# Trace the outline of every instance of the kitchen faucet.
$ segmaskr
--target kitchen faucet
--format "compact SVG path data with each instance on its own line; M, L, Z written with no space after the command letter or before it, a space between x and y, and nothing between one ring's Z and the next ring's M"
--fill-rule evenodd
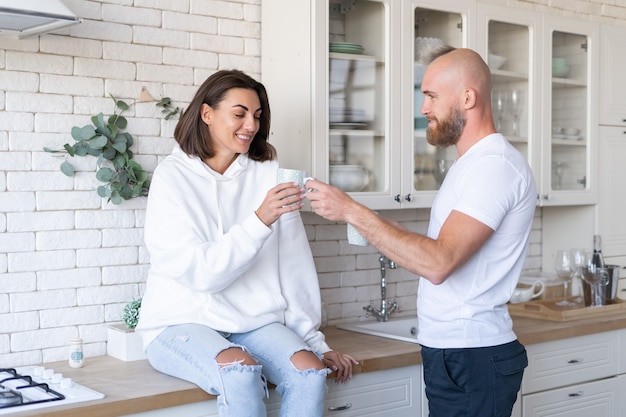
M387 265L391 269L396 269L396 264L381 253L379 259L381 275L381 304L380 309L373 308L374 300L370 301L370 305L363 307L366 312L365 316L367 317L371 314L375 316L378 321L385 322L389 320L389 316L395 311L401 312L401 309L398 305L396 300L389 302L386 299L386 269Z

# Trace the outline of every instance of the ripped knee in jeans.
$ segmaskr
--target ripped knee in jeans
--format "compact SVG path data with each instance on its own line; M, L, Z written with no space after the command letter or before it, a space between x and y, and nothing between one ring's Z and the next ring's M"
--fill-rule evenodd
M324 364L320 358L316 354L311 351L307 350L299 350L292 355L291 360L292 364L300 371L304 370L313 369L322 370L326 368Z
M242 365L240 366L249 365L258 365L255 359L246 352L243 347L232 347L226 349L222 351L217 355L216 360L220 368L237 365Z

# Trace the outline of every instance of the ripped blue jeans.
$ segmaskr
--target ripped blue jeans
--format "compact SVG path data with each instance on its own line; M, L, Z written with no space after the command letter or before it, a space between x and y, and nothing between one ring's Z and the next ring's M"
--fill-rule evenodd
M203 325L189 324L170 326L148 345L146 352L150 363L157 371L194 383L207 392L217 396L218 411L221 417L267 417L264 399L267 389L265 378L276 385L276 390L281 396L280 417L314 417L323 415L326 389L326 377L329 371L316 369L298 370L291 361L292 355L299 351L311 351L304 341L284 325L276 322L246 333L232 334L218 332ZM221 351L232 347L239 347L246 351L256 360L258 365L218 364L216 358Z

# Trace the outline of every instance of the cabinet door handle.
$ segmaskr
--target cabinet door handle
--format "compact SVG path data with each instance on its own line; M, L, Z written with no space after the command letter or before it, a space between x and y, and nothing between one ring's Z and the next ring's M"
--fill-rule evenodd
M571 397L580 397L584 396L584 391L580 390L582 391L580 391L573 393L569 393L568 396Z
M349 409L353 405L350 403L346 403L345 405L339 406L330 406L328 407L328 411L340 411Z
M571 359L566 362L569 364L573 364L582 363L583 361L583 359L581 358L574 358L576 359Z
M398 194L394 196L394 200L399 203L401 202L401 196L402 195Z
M413 201L412 200L412 196L409 192L409 194L405 195L404 199L409 202Z

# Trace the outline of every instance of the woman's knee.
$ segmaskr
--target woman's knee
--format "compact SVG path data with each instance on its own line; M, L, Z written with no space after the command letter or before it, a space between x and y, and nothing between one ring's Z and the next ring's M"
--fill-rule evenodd
M325 366L319 357L310 351L302 350L292 354L291 361L295 367L299 370L314 369L321 370L325 369Z
M216 358L217 363L221 367L225 367L231 365L237 364L242 365L257 365L256 360L250 355L242 349L237 347L232 347L224 350L219 353Z

